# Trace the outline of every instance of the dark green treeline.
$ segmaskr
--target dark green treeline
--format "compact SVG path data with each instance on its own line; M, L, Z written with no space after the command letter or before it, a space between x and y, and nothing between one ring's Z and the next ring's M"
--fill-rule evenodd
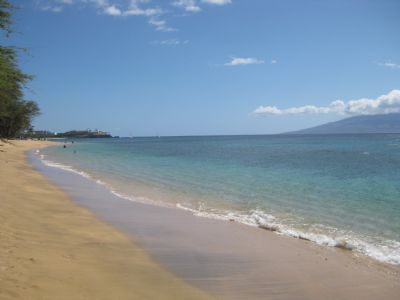
M0 49L0 138L12 138L17 136L23 132L33 129L31 123L33 118L39 114L39 108L35 101L29 101L24 99L24 88L28 82L32 79L32 76L24 73L20 68L18 64L18 53L22 50L15 47L3 45L1 41ZM12 32L12 13L15 8L8 0L0 0L0 28L1 40L5 42Z

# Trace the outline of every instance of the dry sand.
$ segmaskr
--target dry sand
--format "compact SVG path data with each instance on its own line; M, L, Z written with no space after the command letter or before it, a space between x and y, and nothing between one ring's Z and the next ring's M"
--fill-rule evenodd
M33 170L26 161L24 151L45 146L50 142L12 141L13 145L0 143L0 299L208 299L207 295L179 279L152 260L150 256L127 237L112 227L100 221L90 212L74 204L66 194L50 183L39 173Z

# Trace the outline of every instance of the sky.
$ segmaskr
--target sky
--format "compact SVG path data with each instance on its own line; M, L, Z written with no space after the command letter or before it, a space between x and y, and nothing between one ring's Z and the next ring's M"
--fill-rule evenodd
M120 136L252 134L280 133L309 127L355 115L400 112L400 0L146 0L16 0L12 3L20 7L14 17L16 33L4 42L29 49L29 55L21 55L21 67L27 72L36 76L26 91L26 98L37 101L43 113L33 122L37 130L65 131L75 129L101 129Z

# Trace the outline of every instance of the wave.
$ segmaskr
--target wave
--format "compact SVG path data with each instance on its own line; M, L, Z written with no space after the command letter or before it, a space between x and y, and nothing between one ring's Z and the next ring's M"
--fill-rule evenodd
M93 181L97 184L104 186L114 195L120 198L131 201L143 203L148 204L155 204L169 207L172 205L167 205L166 203L142 197L127 195L115 190L112 186L105 182L86 172L76 169L72 166L59 163L46 159L46 155L40 154L40 150L35 150L35 154L39 156L40 159L43 164L49 167L56 168L79 175L85 178Z
M211 209L207 210L201 209L194 209L178 203L176 206L181 209L192 212L196 216L228 221L233 221L267 230L279 234L312 242L322 246L334 247L363 254L379 261L391 264L400 265L400 242L392 240L387 240L378 245L371 242L367 242L353 233L342 232L336 228L329 227L319 224L315 225L314 228L322 228L327 232L337 232L336 236L330 236L326 234L309 231L305 231L283 223L278 218L259 209L255 209L248 212L235 212Z
M61 169L65 171L72 172L83 177L88 179L92 179L92 177L87 173L86 172L77 170L70 166L61 164L60 163L56 163L52 161L46 160L43 158L45 157L44 155L40 155L40 157L42 161L46 166L51 167L57 168Z
M128 195L117 191L108 185L107 185L111 193L116 196L122 199L145 204L149 204L166 207L171 207L173 206L165 202L158 201L144 197Z
M400 242L392 240L387 240L377 244L373 242L368 242L366 237L362 238L351 232L345 232L335 228L319 224L314 224L315 233L311 230L305 231L284 223L276 217L260 209L255 209L245 212L223 210L206 207L202 202L197 209L177 203L175 207L189 212L196 216L232 222L236 222L274 232L274 233L313 242L322 246L334 247L359 253L367 256L379 261L391 264L400 265ZM75 169L71 166L58 163L48 160L45 155L41 154L39 149L34 152L46 166L61 169L84 177L104 186L114 195L122 199L141 203L150 204L167 207L171 207L171 204L142 197L134 196L125 194L118 191L108 184L83 171ZM332 233L336 233L330 235L325 232Z

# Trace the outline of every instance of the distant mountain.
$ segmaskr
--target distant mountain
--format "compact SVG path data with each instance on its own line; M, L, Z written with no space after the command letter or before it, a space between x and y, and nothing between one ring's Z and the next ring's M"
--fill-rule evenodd
M344 119L339 121L328 123L318 126L306 129L293 132L290 132L290 134L351 134L374 133L400 133L400 113L391 113L393 114L375 115L371 115L357 116Z

